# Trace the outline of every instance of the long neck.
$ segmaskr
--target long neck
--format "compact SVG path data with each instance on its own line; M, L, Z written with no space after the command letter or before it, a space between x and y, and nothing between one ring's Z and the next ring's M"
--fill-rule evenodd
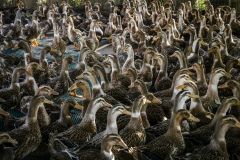
M101 85L104 89L108 89L112 87L111 83L110 83L106 73L105 69L100 69L102 70L98 69L97 70L97 71L100 77L101 81Z
M197 84L202 87L206 87L207 85L207 84L204 71L203 70L202 66L201 66L196 70L197 74Z
M90 76L92 77L87 77L90 82L91 82L92 86L92 90L93 94L92 92L92 97L94 98L99 95L105 95L105 94L102 89L101 86L98 81L95 75Z
M173 111L172 110L173 114L177 112L178 110L186 108L186 106L185 101L190 97L178 97L180 98L176 97L175 98L174 104Z
M101 150L101 152L104 157L104 159L111 160L115 160L115 159L114 155L111 150L112 150L112 147L109 145L104 147L102 145Z
M137 87L139 91L140 91L142 95L144 95L148 94L148 90L145 84L140 83ZM143 83L144 83L144 82L143 81Z
M170 120L169 129L168 127L168 132L172 130L181 131L181 129L180 124L182 120L181 117L177 117L175 116L177 115L173 114Z
M178 57L180 64L180 69L187 68L187 64L185 56L182 54L178 56Z
M27 115L26 118L26 124L33 124L37 123L38 125L37 117L39 106L39 104L36 108L35 106L33 107L30 105L37 105L35 104L30 104L29 110Z
M232 107L232 104L228 103L221 103L221 104L218 109L214 116L213 121L212 119L211 124L216 124L216 122L218 122L220 118L221 118L226 115L226 114L230 107Z
M226 132L228 131L229 127L227 124L221 124L217 126L216 125L215 130L212 137L213 137L211 141L210 145L215 148L220 148L222 152L223 151L227 153L226 143L225 136Z
M239 101L240 99L240 91L239 93L240 87L239 86L235 86L232 90L233 96L234 97L238 99Z
M150 127L150 123L149 123L147 115L146 110L148 106L148 104L144 104L141 109L141 114L140 112L141 116L144 129L145 128L146 128Z
M63 104L62 108L61 109L59 121L63 123L66 123L67 120L70 116L70 111L69 107L71 107L67 104Z
M220 78L221 78L221 75L212 75L210 78L210 79L207 91L206 96L210 97L213 101L214 99L216 104L217 103L220 104L220 100L218 94L218 90L217 86Z
M94 102L90 102L90 104L88 106L84 116L82 120L82 122L86 122L91 121L95 123L95 118L97 110L101 107L99 104L94 106L93 105L92 103Z
M107 118L107 125L106 130L107 134L118 134L117 120L118 114L111 114L109 111L109 114Z

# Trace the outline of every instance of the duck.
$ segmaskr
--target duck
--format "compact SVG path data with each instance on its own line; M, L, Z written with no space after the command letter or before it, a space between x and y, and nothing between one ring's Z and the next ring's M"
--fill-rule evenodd
M123 48L122 50L123 54L125 51L127 54L127 58L122 67L122 73L126 72L129 68L135 68L134 59L134 51L131 45L130 44L126 44Z
M119 87L123 89L128 90L128 86L130 85L130 79L126 76L121 74L121 71L119 62L116 55L108 55L106 59L105 58L104 62L109 61L111 64L112 71L111 76L111 82L114 87Z
M152 115L150 116L149 116L148 120L151 125L154 125L158 123L159 122L163 121L166 117L165 118L165 113L161 105L162 104L161 100L160 100L151 93L148 90L146 85L142 80L138 79L133 83L133 86L129 86L129 88L134 87L138 89L140 91L141 95L145 95L147 98L147 99L151 101L151 104L146 105L148 106L146 109L146 106L142 112L146 112L146 115Z
M153 125L148 128L146 128L146 132L151 134L157 137L166 133L168 129L170 121L171 118L174 113L179 110L184 108L186 100L188 100L190 98L198 98L198 96L190 93L189 91L185 90L180 90L177 94L174 100L174 103L170 105L172 105L173 106L169 106L170 114L171 114L169 119L168 119L164 118L162 121L157 123L158 124ZM187 126L184 128L181 129L183 130L187 130L190 128ZM181 126L184 127L184 126L183 122ZM177 88L181 85L177 86L175 87ZM189 124L185 124L187 125Z
M93 68L93 70L97 72L97 73L100 77L101 82L101 86L104 92L120 102L127 105L131 105L132 103L129 99L128 95L120 88L114 87L113 86L109 81L107 77L106 72L104 68L104 67L99 64L95 64L92 68Z
M14 149L18 143L16 140L12 139L8 133L7 132L3 132L1 133L0 134L0 143L1 159L3 160L5 160L10 159L8 160L14 159ZM13 146L9 147L9 146L7 147L3 144L8 143L9 145L9 143Z
M74 42L74 49L78 49L79 47L78 48L76 41L75 43L76 34L80 34L81 36L82 32L80 30L76 29L75 28L73 20L73 15L70 15L66 20L67 24L68 22L67 35L68 39L72 42Z
M20 92L19 78L21 74L29 74L25 68L21 67L16 67L18 68L15 68L12 74L11 83L9 87L8 88L4 88L0 90L0 98L1 98L5 100L6 101L2 103L2 109L6 110L11 108L15 108L18 107L19 104L21 99Z
M143 63L140 70L138 74L139 79L141 79L145 82L148 83L152 83L153 75L153 69L152 71L153 66L152 62L153 60L157 60L159 56L158 57L158 53L152 50L148 50L148 48L143 54L144 58L143 56Z
M238 100L240 99L240 95L238 91L239 91L240 87L240 83L238 81L230 79L231 80L229 80L223 84L218 86L218 88L230 88L232 91L233 97L237 98ZM230 114L234 116L238 119L240 118L239 115L240 117L240 110L237 108L235 107L230 110Z
M190 140L190 141L193 140L196 144L196 142L199 144L205 144L205 145L209 143L211 139L213 133L217 123L222 117L224 117L229 109L229 108L237 106L237 107L240 105L239 100L238 101L235 97L231 97L229 98L225 98L222 102L214 116L211 122L207 125L202 126L194 130L189 132L185 132L184 134L184 138Z
M158 71L158 75L154 84L155 89L158 91L166 90L167 89L171 87L172 83L172 78L171 80L168 76L167 68L168 70L168 59L166 55L164 54L159 54L159 57L158 62L160 65L160 70Z
M58 24L56 23L54 23L53 26L54 36L51 47L55 48L53 49L56 49L49 53L54 57L55 61L56 62L57 62L57 58L60 57L62 59L63 56L66 52L67 45L65 41L60 37L59 33L59 29L60 29Z
M192 114L199 119L200 119L200 122L193 124L192 122L192 124L196 126L191 126L197 128L198 128L204 125L206 125L210 123L214 115L213 113L208 112L204 109L201 100L200 102L199 93L197 86L193 81L188 81L190 82L187 82L182 85L176 86L179 88L186 89L188 90L196 96L195 98L191 98L191 103L189 107L189 110L191 114Z
M58 95L59 93L55 91L48 85L41 85L41 87L40 85L33 96L30 96L26 96L21 99L20 105L20 109L23 114L27 114L29 108L30 102L32 98L35 95L42 95L46 97L47 99L51 99L50 96L51 95ZM44 113L46 113L46 116L47 114L46 111L45 111L41 109L45 109L46 105L44 108L39 108L39 112ZM39 122L40 126L42 124L41 122L42 119L44 122L44 118L40 116L40 115L39 113L38 118L41 119ZM50 123L49 120L47 120L46 126L47 125ZM46 117L48 117L47 119L49 119L49 116Z
M125 143L129 146L136 147L134 146L144 145L146 141L146 136L144 128L142 122L141 113L140 115L141 109L141 107L146 103L150 103L150 102L144 95L140 95L134 100L132 108L131 117L129 122L126 126L126 127L122 129L119 133L119 134L123 139Z
M87 46L93 51L95 51L97 49L99 45L99 41L96 35L96 28L95 30L96 23L98 23L96 20L92 20L90 26L89 34L88 35L85 39Z
M31 62L35 62L39 63L39 59L34 57L32 51L31 47L30 47L29 43L23 40L19 41L14 47L13 50L22 49L23 49L24 53L24 57L27 57L27 59L29 63Z
M51 77L48 83L54 90L58 92L60 96L68 92L68 89L73 83L69 76L68 67L69 69L69 64L72 62L77 63L72 56L67 56L62 59L62 66L61 71L59 76L52 78Z
M106 37L111 37L112 34L115 33L115 32L117 28L115 24L114 26L114 22L115 18L114 13L110 13L109 16L109 21L105 29L104 33Z
M150 158L151 156L163 159L168 158L172 158L177 156L184 152L186 146L182 135L181 130L180 124L183 120L187 119L195 122L199 122L199 119L193 116L188 110L184 109L180 109L171 116L169 127L167 131L164 135L158 137L152 141L145 145L136 147L134 149L135 151L140 152L146 153L146 155Z
M196 71L197 75L197 79L196 83L199 91L199 96L203 96L207 93L208 85L206 79L205 73L204 70L203 65L197 62L195 63L190 67L187 69Z
M38 86L36 82L34 76L33 78L33 73L37 70L41 71L45 71L39 64L35 62L33 62L29 63L26 67L26 69L29 74L30 75L26 75L26 77L24 81L25 82L20 83L20 87L21 97L28 96L32 96L37 92L38 88Z
M44 72L40 71L37 71L33 72L33 75L38 84L41 85L46 84L48 79L51 77L53 77L56 73L52 72L54 71L49 68L49 63L47 59L47 54L55 50L55 49L48 45L47 45L43 47L40 53L39 62L40 67L44 69L45 70Z
M202 102L204 109L208 111L213 113L215 107L216 107L220 104L221 104L218 94L218 89L217 87L219 80L222 76L231 77L223 68L215 68L212 72L210 78L207 91L205 95L201 97L200 98Z
M126 108L121 105L116 105L111 108L110 109L107 116L107 122L106 129L104 131L97 134L95 136L85 143L78 148L80 150L92 149L93 148L100 149L101 147L101 143L106 136L110 134L118 134L117 118L121 115L127 115L127 116L131 115L131 111L130 113Z
M58 154L56 153L64 148L68 148L60 141L69 140L67 141L77 144L75 145L80 145L86 141L87 141L95 135L96 135L96 129L95 116L98 109L104 107L109 108L113 105L111 105L104 100L103 98L99 97L100 98L96 98L92 99L82 120L79 124L74 125L68 129L63 132L57 133L59 134L51 135L51 136L49 140L49 144L51 156L52 155Z
M211 139L210 144L207 145L199 148L193 151L193 153L189 156L191 160L192 159L209 159L224 160L228 160L229 158L225 136L227 131L230 129L228 128L235 127L240 128L240 124L237 119L234 116L230 115L226 115L228 116L224 116L221 118L219 120L216 124L216 126L213 132L212 138Z
M79 79L77 79L72 86L69 87L68 92L69 95L75 97L79 98L83 98L82 101L82 107L83 105L82 113L81 113L83 118L84 116L88 106L91 101L92 97L91 90L89 84L85 79L81 78ZM78 90L78 88L82 91L82 95L78 95L76 91L77 88Z
M22 30L23 34L25 37L25 39L31 43L33 47L37 47L39 46L39 42L36 41L36 40L40 35L42 31L40 27L39 29L38 19L37 21L40 12L37 10L35 10L32 14L32 24L28 26L25 26L24 30L23 28Z
M18 160L22 159L32 152L37 149L41 142L41 137L42 139L40 128L38 124L37 117L38 109L40 105L43 105L43 103L53 104L53 102L48 100L43 96L34 96L31 101L30 103L30 107L28 113L26 117L26 121L25 122L22 126L18 128L8 132L8 133L10 136L18 141L18 147L16 150L14 159Z
M91 91L92 95L92 98L101 97L102 97L109 103L113 105L115 105L119 103L119 101L118 101L111 96L105 93L104 92L98 80L97 79L97 78L93 71L84 71L81 75L76 78L79 79L85 79L89 81L90 81L90 82L92 86L92 91L91 89L92 93ZM106 118L106 116L103 117Z
M84 150L77 152L77 156L76 153L72 153L68 151L66 151L58 157L64 158L66 157L72 159L70 158L75 158L83 160L93 159L106 160L111 160L118 156L115 156L113 149L113 147L118 146L122 146L120 147L124 149L128 149L127 145L118 134L107 134L109 135L105 136L101 143L101 150L95 149L90 149ZM63 155L65 156L62 156Z
M71 110L75 108L81 110L83 109L83 106L79 105L77 101L74 99L71 98L64 101L62 106L61 107L60 115L58 120L54 122L53 122L47 126L41 128L41 133L43 138L43 142L46 143L48 142L49 134L52 132L56 134L59 133L63 132L71 127L72 127L73 124L70 113L71 113Z

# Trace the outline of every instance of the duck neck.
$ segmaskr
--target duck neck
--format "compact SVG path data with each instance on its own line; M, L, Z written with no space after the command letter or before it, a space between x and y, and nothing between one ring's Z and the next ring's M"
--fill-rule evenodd
M229 103L222 102L214 116L213 121L212 119L211 124L216 124L219 120L221 118L226 115L226 114L230 107L231 109L232 105L233 104Z
M138 90L140 91L142 95L144 95L148 94L148 90L146 84L143 82L138 85L137 86Z
M118 134L117 120L118 114L111 114L110 112L108 113L107 122L106 133L109 134Z
M112 150L112 146L109 145L105 146L102 145L101 147L101 151L104 157L108 159L106 160L115 160L114 154L113 154L111 150Z
M104 91L102 89L100 84L97 79L95 75L93 75L89 78L87 79L91 82L92 86L92 97L94 98L98 96L99 95L105 95Z
M44 62L48 60L47 59L46 56L47 52L45 49L41 51L40 56L39 63L41 67L45 69L46 72L46 68L49 68L46 66L44 66Z
M11 83L10 87L14 86L14 85L18 84L19 87L19 81L20 73L16 71L14 71L12 75Z
M211 141L210 145L215 148L219 148L220 147L222 151L227 152L226 143L225 137L227 130L228 132L229 126L226 124L220 124L216 126L215 129L215 130L212 137L213 137Z
M166 56L164 55L163 54L163 59L160 59L161 63L160 64L160 69L157 79L157 81L164 77L168 77L167 69L168 65L168 60Z
M188 98L189 100L189 97L185 96L187 97L175 97L174 106L172 111L172 115L176 113L178 110L186 108L186 104L185 103Z
M224 66L223 61L222 63L221 53L219 49L218 51L216 51L214 55L215 55L215 58L220 65L223 66Z
M182 69L187 68L187 64L186 59L184 55L185 54L182 54L178 56L177 57L180 63L180 69Z
M67 72L69 68L69 64L65 62L65 64L63 60L61 71L61 73L63 73Z
M162 45L162 49L164 49L169 46L171 46L166 36L163 36L162 39L162 43L161 41Z
M200 65L198 69L196 69L197 77L197 85L200 87L207 87L207 84L205 75L203 69L204 68Z
M170 120L170 122L169 127L167 132L171 132L173 130L178 132L175 133L179 133L180 132L181 134L181 129L180 124L182 120L182 118L181 117L177 117L177 115L173 114Z
M115 81L116 79L120 74L120 68L119 61L115 59L116 60L110 59L111 67L112 68L111 81Z
M232 88L233 97L238 98L236 99L240 100L240 91L239 93L240 88L239 85L235 85L237 86L234 86L234 88Z
M60 117L58 121L61 123L66 123L69 118L71 118L70 113L70 108L69 104L64 103L62 107L61 108Z
M144 104L141 109L141 114L140 112L141 116L144 129L145 128L146 128L150 127L150 123L149 123L146 111L148 104Z
M217 87L219 80L222 76L221 75L217 75L213 76L213 74L210 78L210 79L207 91L206 96L210 97L211 99L215 101L215 103L220 104L220 100L218 94L218 89Z
M111 83L110 83L105 70L103 67L100 71L100 69L96 69L96 70L98 73L100 77L101 81L101 87L105 89L106 90L112 88L112 87Z
M190 112L195 116L201 115L204 111L205 113L205 109L204 109L201 101L200 98L191 98Z
M90 102L85 113L81 123L87 122L91 121L95 123L95 119L96 113L99 108L101 108L100 104L94 105L93 106L93 102L94 101Z
M196 41L197 38L196 33L196 29L192 30L194 31L190 31L189 35L190 33L190 37L189 44L191 47L192 45L195 39Z
M37 116L39 108L39 103L36 108L35 106L33 107L32 105L37 105L35 104L30 103L30 105L26 118L26 122L25 123L29 125L30 124L38 124Z

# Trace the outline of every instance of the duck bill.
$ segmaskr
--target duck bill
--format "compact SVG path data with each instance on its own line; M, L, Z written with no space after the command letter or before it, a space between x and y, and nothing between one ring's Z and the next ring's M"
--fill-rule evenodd
M237 106L240 106L240 101L238 101L237 104Z
M109 108L113 107L112 106L110 103L104 102L104 107Z
M11 138L10 138L6 141L8 142L15 145L19 143L15 140Z
M240 60L237 65L240 66Z
M51 48L50 52L57 52L57 49L56 49L52 47Z
M123 114L130 115L131 115L131 112L127 111L129 110L125 110L124 109Z
M230 74L226 72L224 75L225 76L228 78L231 78L231 75Z
M105 38L109 41L110 41L112 40L112 36Z
M179 85L174 88L181 90L179 89L184 89L185 87L185 85Z
M227 83L225 83L217 87L223 89L224 88L228 88L229 87Z
M130 84L132 85L128 86L129 89L134 88L134 84Z
M194 73L190 71L187 71L187 74L190 75L194 75Z
M78 104L78 103L73 107L81 110L84 108L84 107Z
M53 95L59 95L59 93L53 90L50 90L50 94Z
M188 119L195 122L200 122L200 120L192 115L190 115L190 117Z
M79 79L84 78L83 74L80 75L75 78Z
M225 45L221 42L216 43L221 46L225 47Z
M197 95L192 94L191 93L190 98L199 98L199 96Z
M7 116L9 115L9 113L5 111L1 108L0 109L0 115Z
M174 52L173 54L168 57L172 58L176 56L176 55Z
M128 71L126 71L121 74L125 75L128 75Z
M72 59L72 63L78 64L78 62L74 59Z
M25 73L26 75L31 76L31 73L26 70Z
M32 39L32 46L34 47L38 47L39 45L39 44L36 40L35 38L33 41Z
M240 122L237 122L235 125L235 127L240 128Z
M193 66L192 66L187 69L189 70L194 70Z
M37 70L44 71L46 70L40 66L39 67L38 65Z
M209 45L207 43L202 40L200 42L201 45L206 45L204 46Z
M47 99L45 99L44 102L46 104L53 104L54 102Z
M93 67L92 67L88 70L93 73L95 72L93 71L95 71Z
M16 50L20 48L18 47L20 46L16 45L12 48L12 50Z
M129 149L128 148L127 144L124 143L122 139L119 141L119 145L125 149Z
M5 100L1 98L0 97L0 102L3 102L1 103L5 102Z
M212 119L212 115L210 114L206 114L205 117L209 119Z
M70 91L75 90L78 88L76 84L74 83L68 90Z
M152 101L152 103L161 104L162 104L162 100L161 102L158 98L154 97Z

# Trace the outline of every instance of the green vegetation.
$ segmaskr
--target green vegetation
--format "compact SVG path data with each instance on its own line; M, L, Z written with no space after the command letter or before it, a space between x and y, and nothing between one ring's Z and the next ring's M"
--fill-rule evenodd
M197 2L197 8L200 10L205 10L206 8L205 4L203 4L205 0L196 0Z

